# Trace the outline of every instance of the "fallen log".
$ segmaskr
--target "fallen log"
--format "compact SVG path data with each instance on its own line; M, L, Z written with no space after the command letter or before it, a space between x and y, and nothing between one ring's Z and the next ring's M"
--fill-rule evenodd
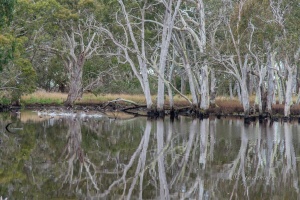
M107 102L103 107L103 109L107 107L109 104L119 102L121 101L129 103L135 105L136 107L139 106L144 106L146 105L141 105L133 101L121 98L117 98L117 99L110 101Z

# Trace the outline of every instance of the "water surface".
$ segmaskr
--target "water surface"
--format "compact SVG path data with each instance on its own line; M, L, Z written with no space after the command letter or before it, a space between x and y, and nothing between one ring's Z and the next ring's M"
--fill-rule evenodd
M168 119L162 120L150 120L113 113L109 116L101 115L88 116L84 114L38 116L38 112L24 111L20 113L0 113L0 157L0 196L12 199L189 199L299 199L299 157L300 127L298 123L289 123L273 122L255 123L245 126L242 119L208 119L200 120L185 117L181 117L173 122ZM13 123L8 126L8 131L5 127L9 123Z

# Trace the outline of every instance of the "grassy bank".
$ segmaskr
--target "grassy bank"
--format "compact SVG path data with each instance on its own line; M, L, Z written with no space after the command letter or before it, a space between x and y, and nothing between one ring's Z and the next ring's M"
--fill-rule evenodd
M94 94L89 93L82 95L84 96L75 103L78 105L103 105L108 102L120 98L132 101L136 103L141 105L145 105L146 103L145 99L143 95L116 94L103 94L95 96ZM63 103L67 98L67 94L58 93L52 92L54 93L43 92L39 91L29 95L22 96L21 100L21 104L26 107L26 106L39 105L55 105L59 106L64 104ZM242 113L243 109L241 103L236 99L231 99L227 97L217 97L216 102L216 108L214 109L225 114ZM178 95L174 95L174 101L175 107L179 108L186 107L190 105L187 100L182 97ZM166 108L170 107L169 106L169 100L166 96ZM155 104L156 101L156 96L153 96L152 99ZM215 111L210 110L213 112Z
M108 102L116 99L121 98L135 102L138 104L144 105L146 103L145 99L143 95L116 94L103 94L95 96L94 94L89 93L82 95L84 96L75 103L81 105L103 105ZM64 104L62 103L67 99L67 94L57 93L51 93L39 91L32 94L23 96L21 99L21 104L26 107L26 106L37 105L55 105L59 106ZM216 98L216 107L208 110L212 113L235 114L243 113L243 108L241 104L237 98L231 99L228 97L221 96ZM176 95L174 98L175 107L180 108L189 106L189 104L183 97ZM283 115L284 108L284 104L277 104L273 106L273 115ZM291 108L291 115L300 115L300 105L292 105ZM252 106L256 96L252 96L250 99ZM166 99L166 109L168 106L169 101L167 96ZM156 96L153 96L152 99L155 104Z
M45 104L43 105L51 104L62 105L63 103L67 98L67 94L53 92L51 93L39 91L31 94L22 96L21 100L21 104L27 106L25 105L40 104ZM94 94L89 93L85 93L82 98L76 101L77 104L99 104L114 100L118 98L121 98L133 101L139 104L144 104L146 103L145 99L143 95L118 94L103 94L95 96ZM188 102L183 98L179 96L174 96L174 100L177 106L184 105L188 105ZM156 96L151 97L154 103L156 100ZM169 101L167 97L166 102L168 102Z

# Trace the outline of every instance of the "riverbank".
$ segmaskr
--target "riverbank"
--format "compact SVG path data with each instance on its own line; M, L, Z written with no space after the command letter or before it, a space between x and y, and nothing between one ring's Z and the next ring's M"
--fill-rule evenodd
M23 109L42 110L79 110L88 111L111 112L126 112L134 115L155 117L156 113L147 113L144 96L140 95L116 94L104 94L96 96L92 94L84 94L82 98L78 100L72 108L63 106L63 102L67 99L67 94L57 93L49 93L40 91L29 95L23 96L20 101L21 105L8 105L6 106L2 105L2 111ZM216 97L215 106L210 108L205 112L193 109L185 99L179 96L174 96L174 106L172 110L169 105L169 100L166 96L165 113L166 116L176 117L178 115L192 116L202 118L210 115L214 115L218 117L235 116L239 116L243 117L243 109L242 105L237 98L230 99L229 97ZM284 104L275 104L273 107L273 111L272 120L278 120L283 118L284 108ZM267 115L263 116L259 116L258 112L258 108L254 106L254 96L251 101L251 111L249 121L252 121L258 119L262 120L268 117ZM291 108L291 119L300 118L300 105L293 105ZM153 96L153 102L155 102L155 96Z

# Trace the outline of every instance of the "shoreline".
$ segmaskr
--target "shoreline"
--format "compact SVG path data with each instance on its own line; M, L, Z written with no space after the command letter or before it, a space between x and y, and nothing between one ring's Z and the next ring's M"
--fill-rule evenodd
M22 105L23 106L11 105L0 105L0 112L12 112L19 111L24 109L29 110L49 111L51 110L64 112L66 111L70 111L74 112L79 111L94 111L103 113L110 112L122 112L133 115L135 117L139 116L153 118L151 119L169 117L172 119L175 119L179 116L185 116L202 119L214 116L219 119L229 117L235 117L244 118L244 123L249 123L257 121L257 120L261 122L266 120L288 122L297 120L300 124L300 109L299 105L292 106L291 111L291 116L287 118L283 115L283 105L278 104L274 105L274 109L272 117L266 113L260 116L257 109L253 109L251 114L246 118L244 116L242 107L239 105L230 104L230 106L226 106L229 101L231 100L227 100L225 105L219 104L221 105L216 104L216 106L205 111L202 111L198 109L194 109L190 106L183 105L181 106L177 106L173 109L166 105L163 114L160 113L154 110L148 111L145 105L130 105L118 102L90 103L83 103L81 102L76 104L72 107L67 107L63 105L54 103L46 104L42 104L38 103Z

